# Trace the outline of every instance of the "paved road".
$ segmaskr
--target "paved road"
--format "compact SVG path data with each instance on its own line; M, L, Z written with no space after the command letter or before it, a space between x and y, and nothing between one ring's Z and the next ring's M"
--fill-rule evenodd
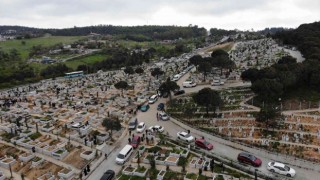
M271 174L266 168L267 162L275 160L288 163L296 170L297 174L295 178L301 180L310 179L314 180L319 178L320 173L312 170L308 170L292 165L294 164L298 164L301 166L305 163L301 162L298 162L298 160L292 160L284 155L279 155L269 154L268 152L250 148L213 136L196 130L191 129L191 133L196 137L200 137L204 135L206 139L207 139L213 143L215 147L214 150L215 154L219 155L223 157L228 157L228 158L236 161L237 156L240 152L244 150L252 153L261 158L263 163L259 170L267 174ZM157 121L156 116L156 111L157 105L161 102L165 103L167 99L160 98L156 103L150 106L150 109L146 112L138 112L137 116L140 123L141 122L145 122L148 127L158 124L164 127L165 129L171 136L176 137L176 133L185 129L179 126L171 121ZM189 92L197 91L204 87L221 88L225 88L223 87L202 86L198 86L194 88L190 88L186 89L188 93ZM183 76L178 82L180 86L184 80L187 79L187 76ZM232 87L236 85L230 85L226 84L225 87ZM306 162L306 167L313 165ZM238 85L243 85L241 81ZM244 84L246 86L249 84Z
M167 99L160 98L156 103L151 105L150 108L147 112L138 112L137 115L139 122L146 122L147 128L154 125L160 125L164 127L166 132L168 132L170 136L175 137L178 131L186 131L186 129L190 129L193 136L198 137L204 136L208 140L214 144L214 153L222 157L228 158L236 161L238 153L243 151L247 151L261 158L263 162L262 166L258 169L262 172L268 174L272 174L266 169L266 165L269 161L273 161L275 160L287 163L296 170L297 173L294 179L301 180L305 180L309 179L313 180L320 179L319 177L320 173L319 172L298 167L299 166L303 166L307 167L318 166L311 163L295 160L291 157L286 157L285 155L281 155L271 154L266 151L262 151L257 149L254 149L234 143L225 140L202 132L197 130L193 130L189 127L181 123L178 125L171 120L167 121L157 121L156 115L157 111L156 108L159 103L166 103ZM118 153L127 143L128 135L125 135L123 139L120 139L113 152L109 156L107 160L103 161L101 165L96 169L88 179L90 180L99 179L102 175L107 169L111 169L117 172L121 171L121 166L115 164L115 159ZM201 89L205 87L210 87L214 89L219 89L231 87L242 86L250 86L250 83L244 83L240 82L233 84L226 84L223 86L212 86L208 85L198 86L194 88L189 88L185 89L187 93L196 92ZM177 82L182 88L182 82L188 78L188 74L187 74ZM293 165L297 164L298 166Z

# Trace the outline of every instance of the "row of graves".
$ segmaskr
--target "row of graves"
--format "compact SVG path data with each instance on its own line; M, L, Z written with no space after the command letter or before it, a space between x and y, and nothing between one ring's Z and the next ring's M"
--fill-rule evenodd
M290 55L284 49L278 46L278 45L273 39L269 38L264 38L266 39L253 40L241 42L237 42L234 47L229 53L230 58L236 63L237 67L247 69L251 67L255 67L259 69L270 66L275 63L282 57L285 56Z

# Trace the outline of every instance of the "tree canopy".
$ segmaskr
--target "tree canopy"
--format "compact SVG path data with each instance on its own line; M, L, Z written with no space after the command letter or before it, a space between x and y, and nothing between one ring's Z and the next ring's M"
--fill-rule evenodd
M193 95L193 100L198 104L202 106L205 106L206 108L207 116L209 112L209 108L212 107L215 113L216 108L221 106L222 105L222 101L220 96L218 92L209 88L204 88L197 93Z

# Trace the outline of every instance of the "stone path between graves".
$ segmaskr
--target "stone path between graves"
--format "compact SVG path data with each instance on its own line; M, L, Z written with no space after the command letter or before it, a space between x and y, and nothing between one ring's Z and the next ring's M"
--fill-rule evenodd
M0 167L0 172L1 170L8 179L9 179L10 176L11 178L10 170L2 167ZM21 175L17 173L12 171L13 180L20 180L21 179ZM25 180L29 179L27 178L25 178Z
M75 173L79 173L80 171L79 169L69 164L64 163L61 161L45 155L37 152L35 153L33 153L36 156L40 157L50 162L65 168L74 169L75 171ZM8 146L14 147L18 149L26 152L30 152L32 153L29 149L24 148L19 146L15 146L10 143L8 143L4 141L0 140L0 143L3 144L4 144Z

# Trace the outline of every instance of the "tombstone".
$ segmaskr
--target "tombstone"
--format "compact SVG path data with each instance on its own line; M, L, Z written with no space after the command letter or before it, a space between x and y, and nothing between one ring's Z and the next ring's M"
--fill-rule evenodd
M253 132L251 131L250 130L249 137L252 138Z
M284 141L286 140L286 137L283 133L281 140Z
M320 138L320 129L318 129L318 133L317 133L319 140Z
M296 143L299 143L299 137L297 135L297 138L295 140Z
M228 123L228 127L232 126L231 125L231 121L229 119Z
M290 139L287 133L286 135L285 140L287 143Z
M320 147L318 147L318 151L320 154Z
M231 135L231 131L230 132L229 130L228 135L230 138L232 134Z
M245 131L243 134L244 139L245 138L246 138L247 135Z
M287 121L287 119L289 118L285 117L285 121Z
M251 128L251 131L254 132L255 126L254 128L254 124Z
M297 122L299 125L300 121L300 117L297 118Z
M292 130L292 124L289 124L289 130Z
M242 127L239 127L239 133L243 132L242 131Z
M220 126L219 129L219 133L221 133L223 128ZM320 136L320 132L319 130L319 134Z
M300 137L302 140L303 136L303 133L301 131L300 133Z

